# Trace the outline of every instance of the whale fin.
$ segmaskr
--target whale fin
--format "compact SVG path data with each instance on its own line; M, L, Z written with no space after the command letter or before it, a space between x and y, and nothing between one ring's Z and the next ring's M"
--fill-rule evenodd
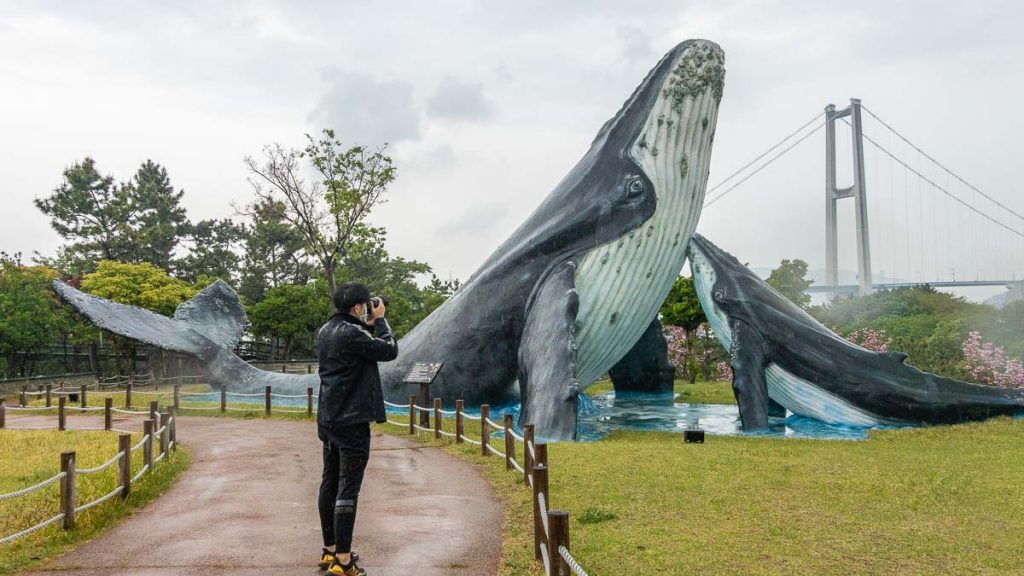
M575 263L567 262L557 266L534 292L527 314L519 350L519 379L522 403L519 424L533 423L538 437L554 440L573 440L576 435L579 384L576 378L576 357L575 324L580 300L575 289Z
M216 284L203 291L196 297L200 301L190 310L181 311L181 318L173 319L139 307L122 304L86 294L59 280L55 280L52 285L60 298L91 320L96 326L122 336L158 347L200 357L216 343L210 336L223 338L231 330L223 329L219 332L213 328L215 318L230 316L228 309L210 314L206 321L201 321L199 302L217 302L215 294L224 287L213 288ZM225 344L230 340L223 340Z
M214 342L230 350L237 346L248 321L244 308L237 294L225 281L218 279L191 299L179 305L175 312L174 319L180 321L209 338Z
M908 358L908 354L901 352L882 352L881 355L898 363L905 363L906 359Z
M764 343L760 335L751 327L742 321L734 320L731 325L732 339L732 348L730 352L731 365L733 373L733 388L739 409L743 431L768 430L769 409L778 410L770 404L765 373L767 365L764 348Z

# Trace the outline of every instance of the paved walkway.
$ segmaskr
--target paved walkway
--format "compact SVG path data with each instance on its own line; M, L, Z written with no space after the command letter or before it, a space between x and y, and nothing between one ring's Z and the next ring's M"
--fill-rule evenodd
M168 492L112 529L32 574L135 575L315 575L321 543L316 498L321 470L321 449L313 424L306 422L220 418L180 417L177 437L193 450L194 463ZM359 504L354 546L370 576L488 575L497 573L503 512L489 485L472 466L436 448L429 448L404 438L374 433L372 452Z

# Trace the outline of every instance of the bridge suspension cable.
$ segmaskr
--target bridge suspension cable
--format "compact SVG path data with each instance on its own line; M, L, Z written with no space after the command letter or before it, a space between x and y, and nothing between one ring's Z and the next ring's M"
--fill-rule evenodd
M1003 203L979 189L954 172L916 145L867 107L862 105L862 109L882 125L889 130L904 142L937 166L942 170L972 190L976 192L1022 221L1024 221L1024 216L1005 205Z
M825 125L822 120L813 130L809 131L752 171L720 193L705 202L703 208L708 208L714 204L755 175L773 163L814 134ZM824 113L819 113L814 117L754 159L709 189L706 193L710 194L743 172L763 158L787 142L823 117Z
M1024 238L1024 232L1014 229L992 216L980 210L969 203L963 200L933 180L905 162L865 133L862 137L893 160L918 177L925 182L973 212L1010 232L1019 237ZM847 119L842 120L849 125ZM926 155L915 147L922 155Z

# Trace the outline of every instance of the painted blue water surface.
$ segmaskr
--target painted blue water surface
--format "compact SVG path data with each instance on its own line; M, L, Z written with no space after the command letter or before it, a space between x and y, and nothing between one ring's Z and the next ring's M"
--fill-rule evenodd
M866 440L868 430L881 428L864 428L828 424L814 419L793 415L783 419L772 419L769 432L743 433L737 405L675 403L672 397L665 395L633 394L617 397L613 391L592 397L581 395L580 411L578 423L578 441L595 441L616 430L635 430L683 433L686 429L700 429L711 435L744 435L786 438L806 438L836 440ZM491 405L491 420L501 422L505 414L511 414L518 421L519 403L506 405ZM273 400L275 406L302 408L306 406L305 398L275 398ZM229 401L236 403L253 403L255 409L263 408L263 397L229 397ZM219 392L214 392L203 396L189 396L190 400L212 402L219 402ZM408 414L408 409L387 408L388 414L403 415ZM467 407L466 414L479 416L479 409ZM473 422L466 422L467 429L475 430Z

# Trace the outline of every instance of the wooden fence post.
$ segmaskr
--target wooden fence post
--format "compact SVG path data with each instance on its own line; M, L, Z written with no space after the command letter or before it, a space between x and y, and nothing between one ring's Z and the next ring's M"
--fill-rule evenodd
M149 418L157 423L159 420L158 414L159 406L159 400L151 400L149 408Z
M0 398L0 429L3 429L5 427L6 411L6 404L4 400Z
M22 386L20 393L20 407L27 407L27 386Z
M181 384L176 382L173 387L173 406L176 410L180 409L180 392Z
M125 410L131 410L132 406L132 391L134 383L134 376L131 374L128 375L128 381L126 385L125 394Z
M169 421L170 423L170 414L165 412L165 413L160 414L160 425L163 430L160 435L159 440L159 444L160 454L167 458L169 450L170 430Z
M481 414L481 454L488 457L490 453L488 449L490 432L489 434L489 426L487 422L490 412L490 407L487 403L480 406Z
M530 446L534 441L534 424L526 424L524 427L524 446L523 450L524 454L523 458L524 482L529 486L529 477L533 467L533 460L530 448Z
M535 558L542 561L542 555L540 547L546 542L540 508L539 494L543 493L548 500L547 486L548 482L547 467L542 464L535 464L533 468L533 477L534 479L532 500L533 504L534 528L534 540Z
M269 417L272 411L272 398L271 396L272 392L272 388L269 384L265 388L265 415Z
M569 531L568 512L560 510L548 510L548 524L551 535L548 541L548 552L551 565L552 576L572 576L568 564L561 556L558 550L560 546L564 546L569 550Z
M143 422L143 432L145 439L142 449L143 451L143 466L149 466L149 471L152 472L153 462L152 448L153 446L153 433L155 430L155 420L150 419Z
M62 395L58 397L58 430L63 431L66 429L66 415L65 411L66 405L66 396Z
M104 430L110 431L112 427L112 405L113 399L110 397L104 397Z
M513 418L511 414L506 414L503 421L504 429L504 441L506 457L506 469L510 470L514 469L513 462L515 459L515 439L512 435L513 427Z
M434 416L434 435L435 439L440 439L442 436L441 431L442 425L441 402L441 398L434 398L433 402Z
M545 443L535 443L536 455L536 464L542 464L547 467L549 467L548 454L548 445Z
M419 398L423 403L422 408L426 409L430 407L429 403L431 399L430 394L430 383L420 383L420 393ZM424 428L430 428L430 413L426 410L421 410L419 413L420 426Z
M463 400L456 400L456 443L463 444L464 426L464 420L463 416L464 404Z
M281 372L283 373L287 373L287 366L284 364L282 364L281 367Z
M226 397L227 399L226 391L226 387L221 383L220 390L220 410L221 414L226 413Z
M74 528L76 502L75 485L76 457L74 451L62 452L60 459L61 471L66 475L61 479L60 486L60 509L64 516L62 523L62 527L67 530ZM61 400L64 399L62 395Z
M82 384L80 388L80 408L87 408L87 388L85 384Z
M417 397L411 394L409 404L409 421L408 425L409 427L409 434L414 435L416 431L415 427L416 407Z
M313 414L313 390L311 386L306 388L307 404L307 415L310 416Z
M312 374L312 366L311 364L307 364L306 367L306 373L308 374Z
M45 407L52 407L52 384L47 384L45 388Z
M184 384L183 367L183 363L181 358L179 357L177 360L178 372L178 376L177 381L179 385Z
M119 452L124 452L119 468L119 479L122 490L120 496L122 500L128 497L130 490L131 480L132 476L131 471L131 435L127 433L121 433L118 440L119 446Z

